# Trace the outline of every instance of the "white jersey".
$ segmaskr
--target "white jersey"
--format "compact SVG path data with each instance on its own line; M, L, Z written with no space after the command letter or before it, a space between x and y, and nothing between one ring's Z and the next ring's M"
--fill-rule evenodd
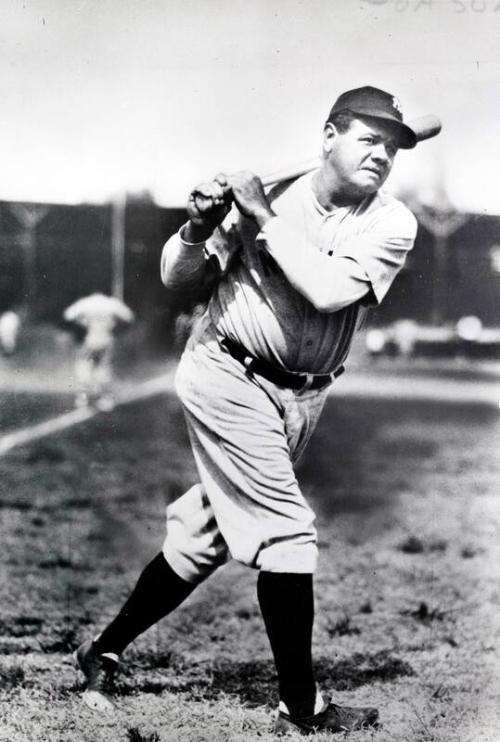
M387 194L377 193L355 206L340 207L328 212L317 201L311 185L313 173L308 173L284 190L269 194L275 216L259 231L252 221L232 212L223 224L203 246L205 258L216 254L223 272L214 290L208 309L211 322L219 338L226 337L240 344L252 355L291 371L328 374L338 368L346 357L356 328L360 326L368 305L380 302L404 263L408 251L412 248L416 232L416 219L403 204ZM203 270L203 259L196 247L183 242L179 232L167 242L162 258L162 277L165 285L177 287L198 280Z
M132 322L134 317L133 312L122 302L116 298L96 293L77 301L65 310L64 315L65 320L79 325L86 329L85 340L86 346L95 350L103 349L111 345L113 341L113 332L119 322L128 323Z

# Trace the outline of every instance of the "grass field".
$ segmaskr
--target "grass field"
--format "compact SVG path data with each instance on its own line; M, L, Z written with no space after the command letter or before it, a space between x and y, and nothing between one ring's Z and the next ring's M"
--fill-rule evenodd
M0 461L1 570L0 621L0 740L11 742L179 742L269 740L276 699L275 675L256 600L254 573L233 562L221 570L174 614L142 636L126 653L118 682L118 712L112 717L98 718L81 704L82 677L75 671L70 654L80 641L103 627L134 583L140 569L162 544L164 505L196 480L179 403L167 394L120 408L60 434L14 450ZM314 648L318 678L340 703L374 703L381 708L382 729L348 735L353 742L500 742L500 560L499 415L494 407L376 399L332 398L298 473L304 490L318 514L320 556ZM1 399L5 430L44 416L44 404L67 406L68 400L19 394Z

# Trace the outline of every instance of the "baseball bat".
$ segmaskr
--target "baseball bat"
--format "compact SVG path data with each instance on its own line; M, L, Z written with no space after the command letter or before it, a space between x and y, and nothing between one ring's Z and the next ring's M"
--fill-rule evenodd
M267 175L262 178L262 182L264 186L269 186L298 177L318 167L320 162L320 158L316 157L274 172ZM415 132L418 143L437 136L440 132L442 127L440 119L436 115L428 114L412 120L406 124Z

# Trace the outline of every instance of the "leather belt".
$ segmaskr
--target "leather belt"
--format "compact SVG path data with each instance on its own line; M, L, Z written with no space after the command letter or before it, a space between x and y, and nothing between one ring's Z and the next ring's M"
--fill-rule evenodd
M302 391L319 389L332 382L332 377L336 378L343 373L344 367L342 366L331 374L306 374L294 373L283 370L276 367L266 361L253 357L247 352L245 348L229 339L225 338L221 341L221 346L226 349L233 358L238 361L246 368L248 372L259 374L271 382L280 386Z

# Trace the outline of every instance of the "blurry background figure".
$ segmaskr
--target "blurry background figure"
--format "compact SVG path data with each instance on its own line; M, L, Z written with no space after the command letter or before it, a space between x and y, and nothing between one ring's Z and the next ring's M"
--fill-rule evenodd
M77 301L66 309L63 316L66 321L73 324L76 330L80 331L81 344L77 351L75 362L75 378L77 389L75 404L78 407L93 405L102 411L108 411L114 408L114 401L112 393L113 371L112 365L115 334L120 325L129 324L134 320L134 313L119 299L96 293Z
M408 319L402 319L395 322L393 330L394 340L398 348L399 354L404 357L408 358L412 356L414 351L418 335L418 326L415 321Z
M12 310L7 310L0 314L0 345L3 355L12 355L16 350L21 321L19 314Z

